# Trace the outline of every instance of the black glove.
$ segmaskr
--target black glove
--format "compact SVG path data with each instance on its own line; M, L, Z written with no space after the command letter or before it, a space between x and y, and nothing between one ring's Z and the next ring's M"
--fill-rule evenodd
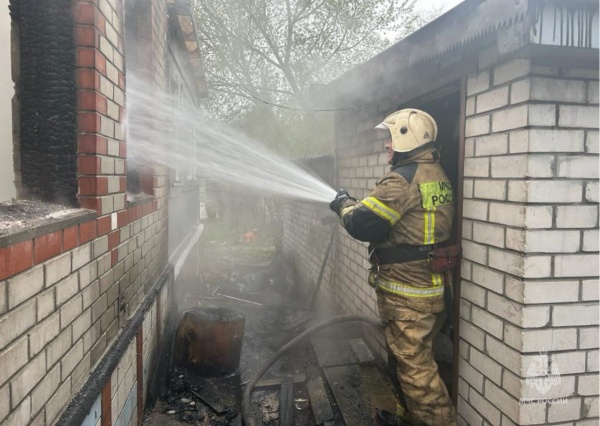
M346 200L353 199L345 189L341 188L338 191L336 196L334 200L329 205L331 210L337 214L339 214L342 205Z

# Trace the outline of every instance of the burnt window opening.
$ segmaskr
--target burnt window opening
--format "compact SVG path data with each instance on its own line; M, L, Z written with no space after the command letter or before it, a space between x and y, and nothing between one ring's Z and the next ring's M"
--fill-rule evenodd
M38 0L10 0L9 7L13 28L12 35L17 38L13 52L13 78L15 85L14 121L17 125L14 148L16 189L18 198L31 198L77 206L77 92L75 67L76 59L73 18L71 13L64 13L71 10L71 0L56 0L52 2L42 2Z
M134 162L129 162L126 175L127 179L127 192L134 194L140 193L139 173L138 168Z

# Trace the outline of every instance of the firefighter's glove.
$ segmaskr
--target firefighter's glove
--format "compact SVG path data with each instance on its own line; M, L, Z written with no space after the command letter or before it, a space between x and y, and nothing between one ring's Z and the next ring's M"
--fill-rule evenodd
M329 205L331 210L337 214L339 214L340 211L343 203L348 200L353 199L345 189L341 188L338 191L336 196L334 200Z

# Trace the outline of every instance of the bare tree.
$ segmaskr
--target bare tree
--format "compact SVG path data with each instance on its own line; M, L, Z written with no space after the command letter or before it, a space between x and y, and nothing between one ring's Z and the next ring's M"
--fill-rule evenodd
M415 14L415 18L408 25L408 34L419 29L443 14L447 7L443 4L432 5L428 7L418 10ZM407 33L398 35L398 39L404 37Z
M392 42L381 34L394 32L401 34L411 30L416 17L414 13L414 0L194 0L201 47L205 59L210 98L207 107L211 113L230 119L243 116L254 106L275 104L291 109L309 109L308 91L311 83L325 83L351 67L372 57Z

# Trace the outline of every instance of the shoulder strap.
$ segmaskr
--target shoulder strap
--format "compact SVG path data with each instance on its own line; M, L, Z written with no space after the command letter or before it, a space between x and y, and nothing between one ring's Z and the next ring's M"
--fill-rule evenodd
M418 167L418 163L414 162L392 168L391 171L400 175L405 178L405 179L410 185L416 173Z

